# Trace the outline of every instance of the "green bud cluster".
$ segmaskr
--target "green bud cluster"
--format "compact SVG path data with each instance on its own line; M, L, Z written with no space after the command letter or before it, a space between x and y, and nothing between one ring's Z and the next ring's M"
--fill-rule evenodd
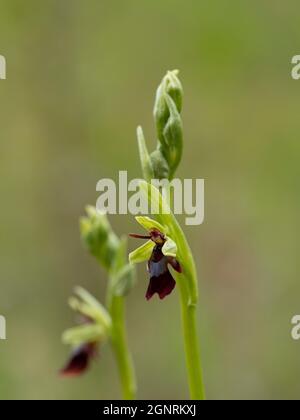
M97 211L95 207L90 206L86 207L87 217L82 217L80 221L80 227L82 239L89 251L99 262L106 270L110 271L112 268L116 254L120 245L120 241L113 231L106 215Z
M150 181L150 175L157 179L163 179L165 178L172 179L181 159L183 143L183 131L181 118L180 114L182 109L183 89L180 81L178 77L178 70L168 71L157 90L154 107L154 117L156 128L158 142L156 150L149 155L148 154L143 134L142 129L138 127L138 138L141 162L144 176L146 180Z
M86 207L87 217L81 218L80 223L81 236L89 251L107 271L111 279L114 295L119 296L127 294L131 289L135 280L135 272L134 267L128 264L127 259L127 240L122 238L120 239L114 232L105 214L98 211L92 206Z

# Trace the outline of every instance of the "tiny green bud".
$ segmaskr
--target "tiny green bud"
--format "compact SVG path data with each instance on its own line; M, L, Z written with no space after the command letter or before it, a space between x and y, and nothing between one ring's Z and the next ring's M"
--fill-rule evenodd
M151 159L154 177L154 179L168 179L170 170L169 171L169 166L166 159L163 154L161 148L160 144L156 150L152 152L150 157Z
M98 211L93 207L90 206L86 209L88 216L80 219L80 227L82 238L90 253L97 258L100 263L108 270L110 270L114 262L114 258L119 246L119 240L113 231L109 223L106 215Z
M183 88L178 76L179 70L175 70L173 71L168 71L158 88L156 94L153 113L157 128L159 141L160 140L163 144L164 140L162 134L164 127L168 120L170 113L168 105L166 102L166 95L168 95L172 98L179 113L180 113L182 109Z
M173 100L176 106L179 113L180 113L182 109L183 95L183 90L182 85L178 77L179 71L177 70L173 70L175 71L170 71L168 72L166 78L167 76L168 82L166 92Z
M183 90L182 85L178 77L179 70L175 70L173 71L169 71L167 72L157 90L156 95L154 107L154 116L157 127L158 137L160 142L164 143L163 131L166 124L168 120L170 113L168 105L166 102L166 95L168 95L172 98L179 113L181 112L182 108Z
M166 102L167 102L170 114L168 121L163 131L164 137L167 143L168 147L166 151L168 161L170 169L170 179L174 173L180 162L182 153L183 134L183 130L180 115L176 107L174 102L170 96L166 94Z

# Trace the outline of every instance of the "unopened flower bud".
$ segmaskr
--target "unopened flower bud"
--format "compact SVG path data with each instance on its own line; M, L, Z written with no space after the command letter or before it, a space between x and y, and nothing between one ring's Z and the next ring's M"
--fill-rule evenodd
M183 138L180 114L182 107L183 89L180 81L177 76L179 71L175 70L176 71L169 71L163 79L157 90L154 108L154 116L159 144L157 154L161 154L164 158L168 167L168 178L172 178L177 168L181 158L182 152L182 142Z
M154 108L154 116L156 127L158 144L156 150L149 155L147 149L142 129L139 127L137 133L140 157L144 179L150 182L153 177L156 179L172 179L181 159L182 151L183 134L180 114L182 107L183 89L180 81L178 77L178 70L168 71L157 90Z
M178 77L179 70L175 70L173 71L169 71L167 72L157 90L156 95L154 107L154 111L153 111L158 133L159 140L163 142L163 138L161 139L164 127L166 124L169 117L169 113L168 104L167 104L164 96L168 94L172 98L179 113L180 113L182 109L183 91L182 85Z

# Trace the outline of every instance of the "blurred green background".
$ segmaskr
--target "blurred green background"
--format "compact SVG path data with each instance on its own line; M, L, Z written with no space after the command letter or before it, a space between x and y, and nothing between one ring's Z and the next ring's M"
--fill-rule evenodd
M100 359L85 377L71 380L58 378L57 372L67 358L68 350L60 341L61 331L73 324L73 315L66 303L74 285L81 284L104 300L105 274L83 248L79 238L78 219L87 203L96 204L95 184L102 177L116 178L119 170L128 170L131 177L141 176L135 134L136 125L142 124L151 150L156 145L152 111L155 89L167 69L179 68L185 91L184 118L185 137L184 154L178 176L206 178L206 219L202 226L185 228L198 264L201 293L199 320L208 398L298 398L300 394L300 344L291 340L290 333L291 316L300 313L299 250L297 233L299 229L300 83L291 79L291 57L299 53L299 27L300 5L298 0L247 1L111 0L1 0L0 31L0 53L7 58L7 81L0 81L1 108L0 179L1 207L0 240L0 313L7 318L7 341L0 341L0 399L108 399L121 397L116 368L108 345L102 348ZM139 283L128 298L127 315L130 343L135 360L139 384L138 398L188 398L177 292L161 303L156 297L148 303L143 299L148 280L143 267L139 267ZM132 216L114 216L109 218L119 235L137 229Z

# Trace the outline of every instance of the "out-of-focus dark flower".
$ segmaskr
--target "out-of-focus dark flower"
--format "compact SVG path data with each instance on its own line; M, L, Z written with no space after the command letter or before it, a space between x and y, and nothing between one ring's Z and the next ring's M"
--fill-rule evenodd
M91 360L96 357L97 353L97 343L86 343L88 344L83 344L73 350L71 354L69 359L66 364L60 372L61 376L78 376L86 372L90 365Z
M69 302L73 310L80 315L80 325L71 328L64 332L63 337L63 341L67 344L71 345L72 349L70 356L65 366L60 370L60 374L65 377L68 376L78 376L86 372L89 367L92 360L97 356L100 343L104 342L109 336L111 325L111 320L110 316L104 307L90 294L84 289L77 287L75 290L77 297L72 297Z
M148 259L148 271L150 275L150 280L146 295L146 299L149 300L156 292L159 296L161 300L171 293L174 288L176 283L169 269L169 264L176 272L181 273L182 269L180 264L176 257L177 248L175 242L165 234L166 229L157 222L145 217L137 217L137 221L145 228L147 229L149 234L147 236L136 234L130 234L131 237L143 239L149 239L149 241L139 248L131 253L129 257L130 261L133 263L141 262Z

